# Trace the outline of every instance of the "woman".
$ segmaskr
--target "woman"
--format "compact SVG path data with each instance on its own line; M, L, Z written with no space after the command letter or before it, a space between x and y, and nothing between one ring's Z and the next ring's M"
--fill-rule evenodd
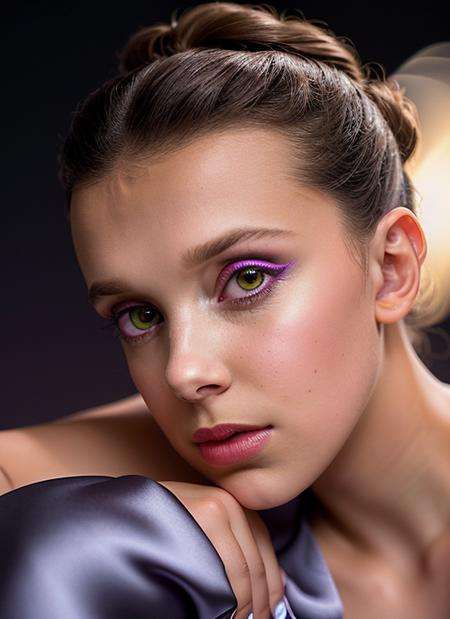
M95 310L112 324L121 340L132 380L166 443L157 453L158 459L171 450L201 479L192 483L184 476L188 469L152 487L162 501L174 495L201 527L222 560L238 606L227 606L229 591L222 588L221 609L260 619L270 616L283 590L278 558L285 572L286 596L278 612L303 617L374 617L443 618L449 615L448 575L450 566L450 386L434 378L414 351L414 308L428 243L416 215L412 184L404 166L415 150L418 128L414 107L392 81L368 79L353 49L329 32L298 18L283 19L268 7L215 3L196 6L170 26L161 23L142 30L130 40L121 57L121 75L95 91L78 110L61 154L61 178L67 193L69 218L76 254ZM60 511L63 503L89 526L91 515L77 491L90 479L41 481L3 495L11 503L10 520L23 512L18 495L47 522L50 504ZM104 523L115 510L114 530L120 531L122 508L130 504L126 477L107 482L115 493L95 502ZM249 432L215 443L201 443L218 424L247 424ZM298 534L298 498L304 492L307 523ZM309 549L316 561L303 573L297 549ZM209 616L190 589L191 616ZM63 539L70 513L57 511ZM239 523L225 539L227 516ZM113 607L132 597L121 589ZM184 533L203 543L195 526ZM160 480L153 467L141 473ZM13 594L5 618L13 618ZM124 529L122 541L137 529ZM241 559L247 566L239 572L235 566ZM217 577L220 566L207 564ZM217 499L211 511L207 496ZM62 554L60 542L51 556ZM161 616L160 606L149 615Z

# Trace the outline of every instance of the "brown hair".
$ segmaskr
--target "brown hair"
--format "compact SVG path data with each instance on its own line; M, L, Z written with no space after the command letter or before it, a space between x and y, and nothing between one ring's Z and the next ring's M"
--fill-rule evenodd
M140 158L155 159L184 146L202 134L229 128L258 127L273 128L290 141L293 156L286 171L295 179L329 193L336 200L344 225L345 239L355 251L362 267L367 274L367 242L381 217L395 206L404 206L416 214L413 189L403 165L414 151L418 137L419 120L416 108L396 82L384 76L371 78L369 65L362 66L356 50L349 41L301 16L280 14L270 5L239 4L228 2L211 2L195 6L170 23L157 23L141 29L132 36L119 56L119 74L93 92L78 106L59 156L59 177L66 192L69 214L71 194L75 186L95 182L109 173L124 160ZM424 335L417 326L421 318L413 307L404 320L411 340L417 351L423 343Z

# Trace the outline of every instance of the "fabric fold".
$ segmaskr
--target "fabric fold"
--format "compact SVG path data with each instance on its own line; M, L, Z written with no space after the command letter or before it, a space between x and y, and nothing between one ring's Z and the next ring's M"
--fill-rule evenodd
M147 477L136 475L118 476L74 476L41 481L14 490L0 497L0 619L152 619L157 617L212 619L230 619L237 605L223 562L209 539L181 501L164 486ZM267 524L280 563L287 575L286 598L293 617L300 619L342 619L340 600L320 551L305 520L301 516L301 502L298 497L284 506L259 512Z

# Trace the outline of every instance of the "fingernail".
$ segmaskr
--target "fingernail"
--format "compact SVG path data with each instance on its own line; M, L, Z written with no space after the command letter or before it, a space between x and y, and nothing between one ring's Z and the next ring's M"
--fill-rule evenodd
M277 605L275 608L273 617L275 618L273 619L286 619L287 615L287 609L285 604L283 600L281 600Z

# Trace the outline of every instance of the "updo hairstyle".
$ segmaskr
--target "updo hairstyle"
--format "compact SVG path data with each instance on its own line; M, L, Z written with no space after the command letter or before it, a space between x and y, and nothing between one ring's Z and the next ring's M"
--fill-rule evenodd
M293 159L286 162L286 173L297 181L328 193L336 200L343 225L344 238L367 277L367 246L380 218L392 208L404 206L416 214L413 187L403 166L413 153L419 136L419 121L416 107L406 96L396 81L372 74L372 67L362 64L351 42L303 16L280 14L270 5L237 4L230 2L209 2L187 10L177 19L173 16L170 23L157 23L138 29L118 55L119 75L107 81L87 97L75 111L69 132L59 154L59 177L66 192L68 220L73 187L97 182L127 160L154 160L183 147L202 135L231 128L272 128L290 141ZM411 342L419 353L424 340L420 325L420 301L420 297L404 320Z

